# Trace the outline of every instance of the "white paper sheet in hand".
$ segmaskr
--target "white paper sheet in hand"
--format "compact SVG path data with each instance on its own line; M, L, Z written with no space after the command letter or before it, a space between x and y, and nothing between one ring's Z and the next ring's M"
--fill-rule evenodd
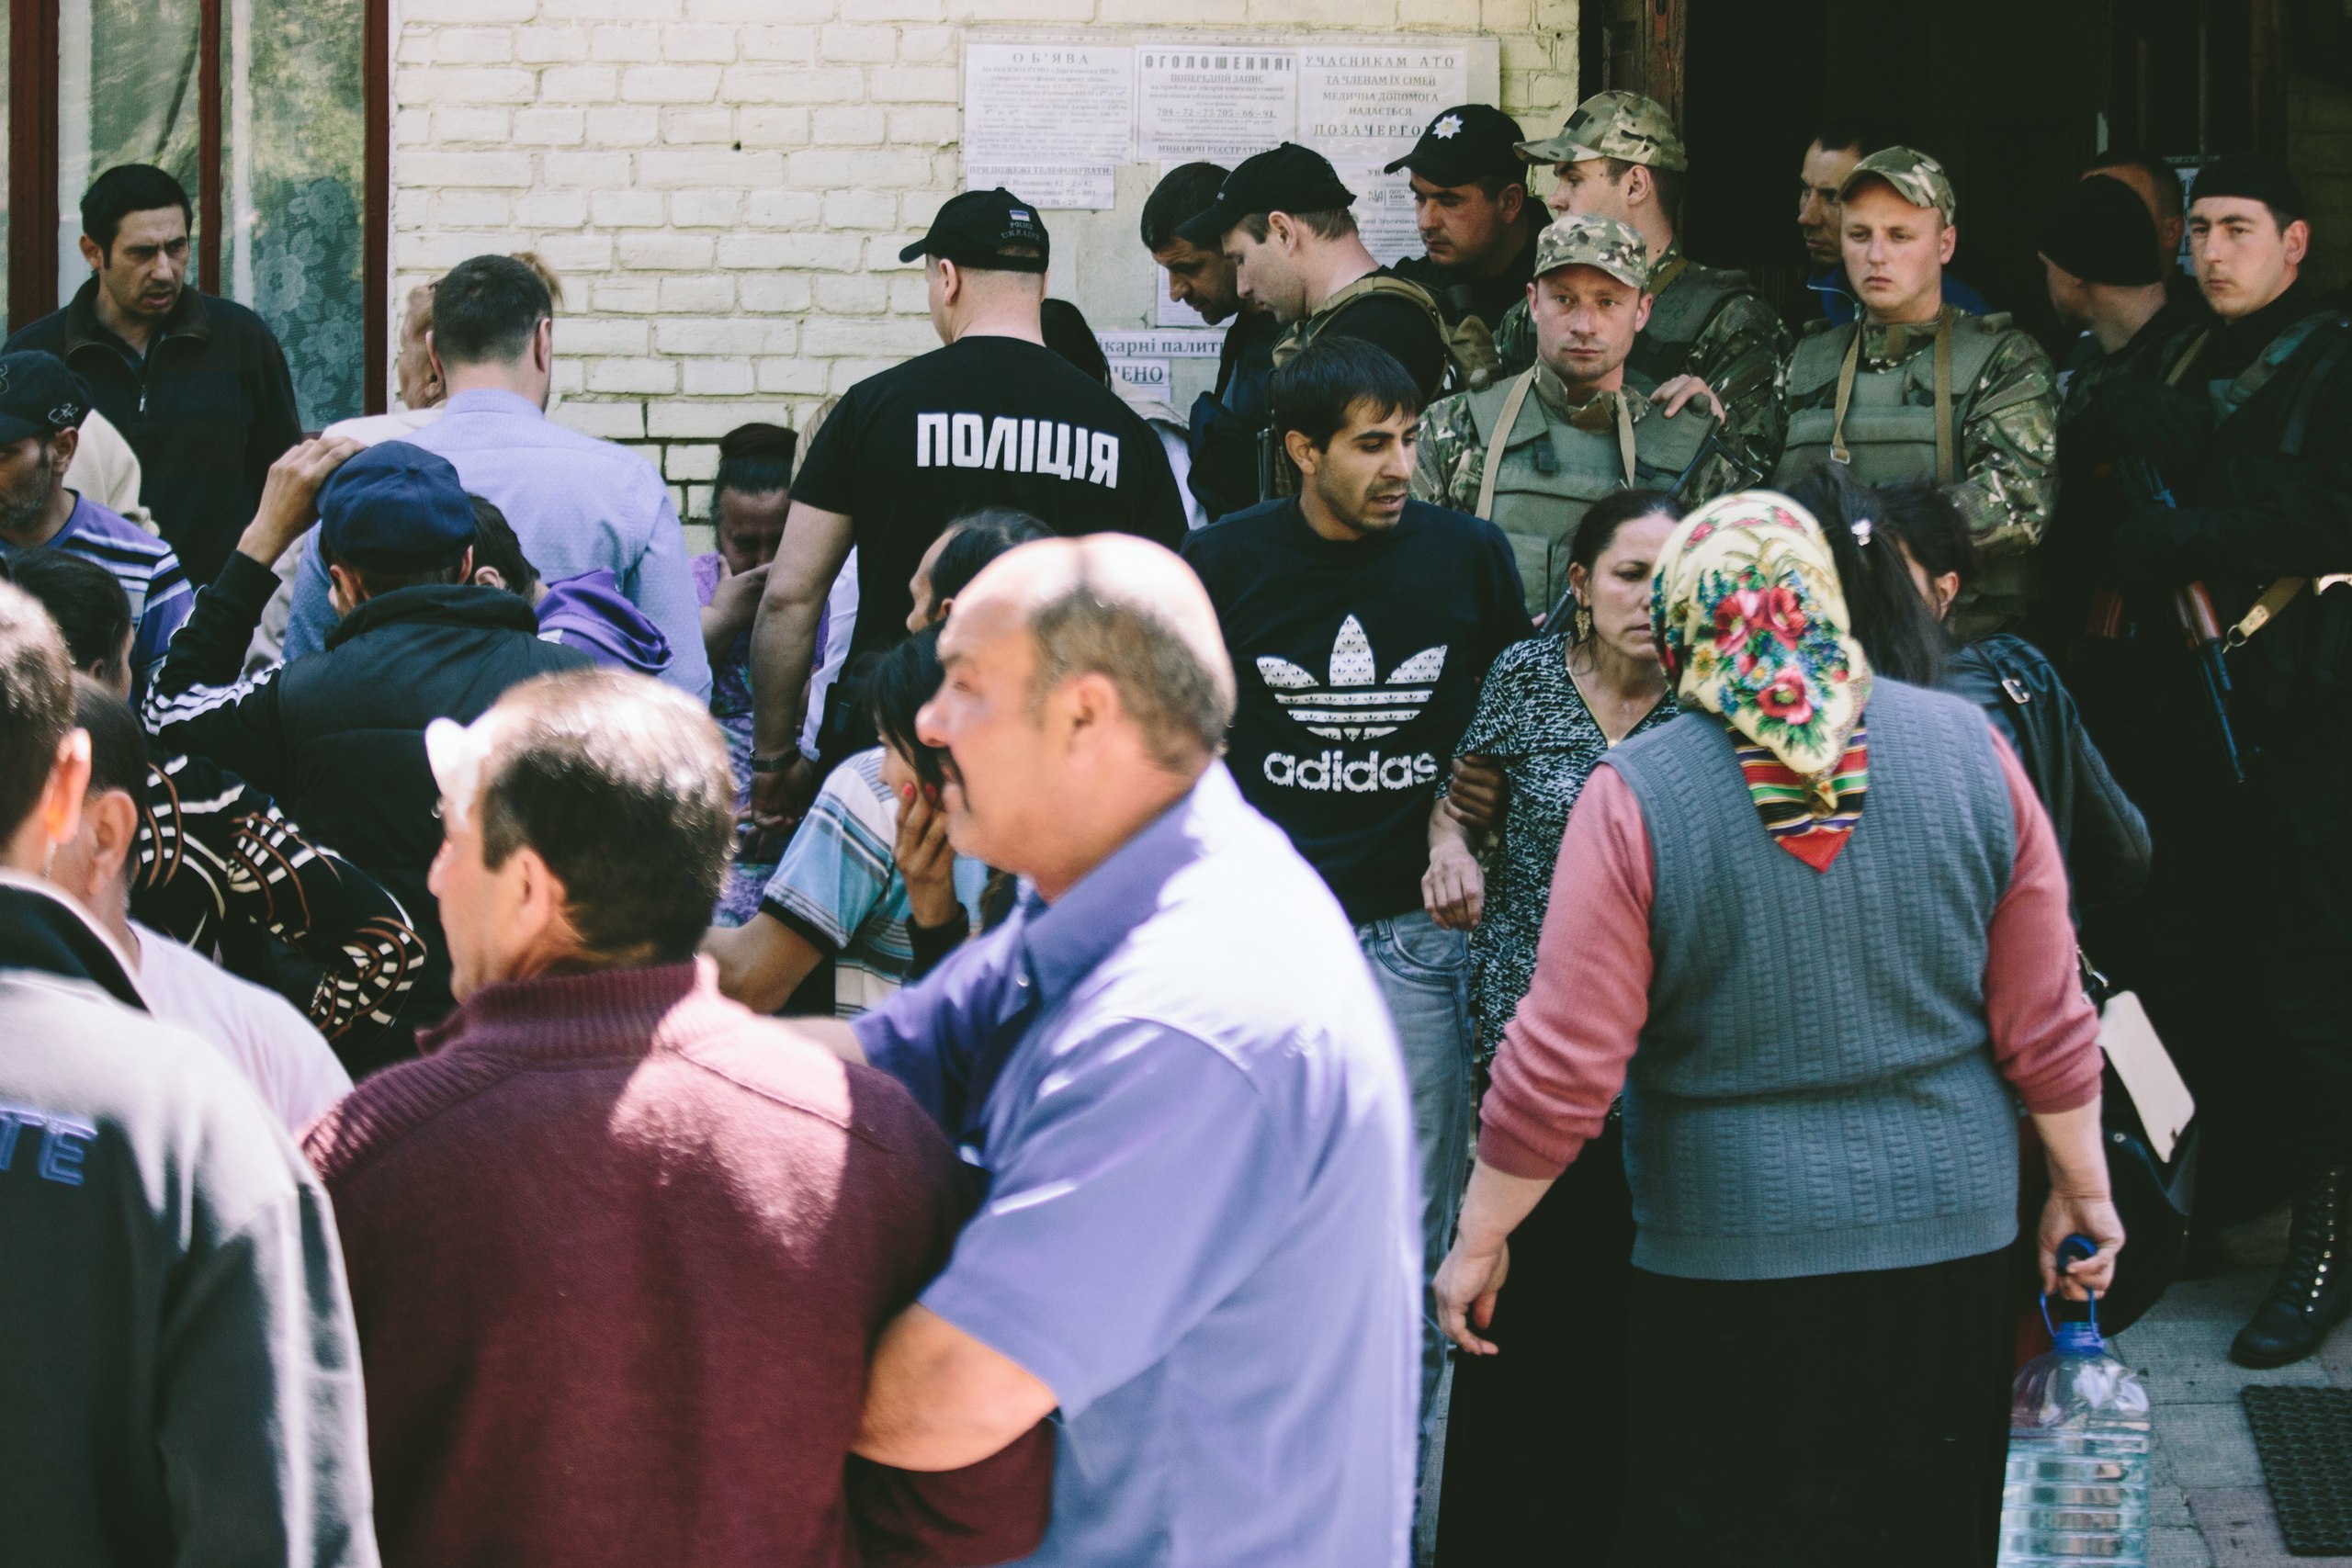
M2169 1163L2179 1136L2195 1112L2194 1101L2175 1064L2154 1031L2137 996L2122 991L2108 1000L2101 1017L2099 1042L2133 1103L2157 1159Z

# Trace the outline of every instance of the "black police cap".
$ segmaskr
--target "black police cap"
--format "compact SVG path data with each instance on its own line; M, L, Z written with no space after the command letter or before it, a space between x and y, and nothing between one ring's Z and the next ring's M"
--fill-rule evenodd
M1408 169L1441 188L1465 186L1490 175L1523 184L1527 169L1516 148L1526 139L1517 120L1490 105L1470 104L1446 109L1434 117L1408 154L1385 165L1387 174Z
M925 236L899 253L902 264L928 255L964 266L991 270L1042 273L1047 270L1049 238L1037 209L1003 187L962 193L943 204ZM1014 246L1035 254L1005 254Z
M1311 149L1286 141L1276 148L1247 158L1227 176L1210 208L1177 226L1177 236L1196 247L1215 251L1221 247L1224 235L1246 216L1273 212L1306 213L1329 211L1352 206L1356 196L1341 182L1329 161Z
M2282 161L2267 154L2250 152L2224 155L2199 171L2189 193L2189 204L2211 197L2239 197L2263 202L2291 221L2308 216L2304 195L2294 175Z
M10 443L67 428L78 428L92 405L88 385L60 358L45 352L30 351L0 355L0 440Z
M2098 175L2076 181L2058 193L2046 215L2041 235L2041 254L2056 265L2086 282L2120 287L2147 286L2162 282L2164 270L2156 255L2157 236L2154 221L2142 197L2121 181Z

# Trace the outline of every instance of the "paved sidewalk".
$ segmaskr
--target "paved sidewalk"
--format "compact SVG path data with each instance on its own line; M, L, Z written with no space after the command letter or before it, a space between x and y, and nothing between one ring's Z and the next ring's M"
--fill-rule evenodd
M2352 1557L2292 1557L2279 1535L2238 1393L2248 1383L2352 1387L2352 1325L2341 1330L2317 1357L2293 1366L2256 1373L2239 1367L2227 1359L2227 1347L2276 1271L2267 1267L2232 1270L2213 1279L2177 1283L2149 1315L2116 1339L2120 1355L2146 1381L2154 1407L2154 1456L2149 1568L2290 1568L2294 1565L2352 1564Z

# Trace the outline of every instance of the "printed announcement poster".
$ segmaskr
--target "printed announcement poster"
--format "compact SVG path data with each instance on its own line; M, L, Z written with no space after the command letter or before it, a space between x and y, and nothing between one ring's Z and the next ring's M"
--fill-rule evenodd
M1135 51L1129 46L974 42L966 50L964 144L968 190L1003 186L1043 208L1109 209L1114 205L1116 167L1133 160Z
M1296 51L1249 47L1185 44L1167 47L1148 45L1137 50L1137 157L1168 164L1206 160L1230 167L1250 154L1295 139L1298 118L1299 75Z
M1406 154L1437 112L1472 100L1473 51L1467 44L1399 45L1313 47L1300 51L1299 90L1300 140L1329 156L1343 180L1357 193L1356 216L1366 244L1384 264L1420 253L1408 175L1385 173L1385 164Z

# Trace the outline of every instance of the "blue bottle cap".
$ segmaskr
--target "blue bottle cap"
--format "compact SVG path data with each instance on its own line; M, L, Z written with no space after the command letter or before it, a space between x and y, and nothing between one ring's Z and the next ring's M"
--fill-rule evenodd
M2107 1346L2096 1322L2066 1322L2054 1325L2052 1331L2056 1349L2063 1355L2089 1357L2106 1354Z

